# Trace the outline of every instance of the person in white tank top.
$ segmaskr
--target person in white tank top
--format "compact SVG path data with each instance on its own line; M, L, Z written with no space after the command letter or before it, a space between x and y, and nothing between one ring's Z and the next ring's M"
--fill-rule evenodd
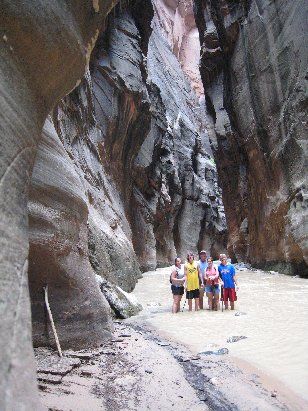
M184 293L184 284L185 278L184 270L181 264L181 260L179 257L175 258L175 264L172 268L172 271L170 279L172 284L171 285L171 289L173 296L173 300L172 313L176 313L180 311L180 304L182 297Z

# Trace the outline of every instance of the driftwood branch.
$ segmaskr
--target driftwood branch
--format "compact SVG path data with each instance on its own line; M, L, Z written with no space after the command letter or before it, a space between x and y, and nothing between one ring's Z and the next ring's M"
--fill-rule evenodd
M45 296L45 302L48 313L52 328L55 339L56 344L58 351L60 357L62 357L62 353L59 341L54 323L51 311L49 304L48 297L48 286L47 284L45 288L44 286Z

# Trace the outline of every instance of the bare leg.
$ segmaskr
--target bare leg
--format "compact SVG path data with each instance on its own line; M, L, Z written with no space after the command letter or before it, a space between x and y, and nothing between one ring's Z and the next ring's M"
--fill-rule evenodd
M213 294L211 293L207 293L208 299L209 310L212 310L212 308Z
M180 295L178 296L177 307L177 312L181 311L180 310L180 304L182 297L182 295Z
M195 311L198 311L199 309L199 298L195 298Z
M234 302L230 302L231 310L234 310Z
M188 299L188 303L189 311L192 311L192 299Z
M203 303L204 293L203 289L200 289L199 304L200 309L203 309Z
M176 313L177 311L177 297L178 297L177 295L173 295L173 300L172 313Z
M219 305L219 294L216 294L215 292L214 301L214 308L217 312Z

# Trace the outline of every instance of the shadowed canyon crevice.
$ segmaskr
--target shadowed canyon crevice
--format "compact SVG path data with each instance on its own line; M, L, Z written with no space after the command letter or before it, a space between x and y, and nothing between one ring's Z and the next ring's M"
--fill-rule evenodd
M209 1L131 0L116 5L116 1L75 2L74 6L55 1L49 7L39 0L16 5L4 0L1 20L0 71L1 95L0 227L1 231L0 263L1 281L1 362L0 409L39 409L36 391L31 329L30 300L32 307L32 329L34 346L55 344L45 311L43 287L48 284L51 306L62 347L79 348L98 345L112 334L112 314L125 317L138 310L126 293L133 290L142 272L170 264L176 255L185 256L187 251L206 249L215 257L227 248L232 259L307 277L308 242L307 237L307 64L306 5L304 1L232 0Z

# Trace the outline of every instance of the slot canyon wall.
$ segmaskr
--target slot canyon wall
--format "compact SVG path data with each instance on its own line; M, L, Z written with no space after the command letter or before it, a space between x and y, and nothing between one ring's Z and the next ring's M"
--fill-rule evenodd
M54 2L47 4L39 0L28 1L20 3L3 0L1 4L0 23L1 31L0 48L0 150L1 154L0 161L0 271L1 275L0 298L0 335L1 342L0 365L0 410L33 410L40 409L36 385L35 366L32 344L30 306L28 283L28 256L29 242L27 205L30 179L44 122L48 114L61 98L76 86L76 82L83 77L98 31L102 26L105 17L115 2L111 1L98 1L92 2L76 1L72 3ZM97 295L100 299L102 294L97 290ZM84 215L84 209L79 212Z
M81 347L88 344L97 344L110 328L105 302L96 293L95 274L103 278L102 290L115 312L114 301L109 300L110 290L123 300L123 292L130 292L143 271L170 264L176 255L185 257L187 250L206 248L215 256L226 247L226 228L220 190L217 183L217 174L204 121L205 105L201 97L202 84L198 69L199 42L197 29L194 24L194 47L195 63L193 75L189 76L182 68L179 53L185 53L189 44L184 45L186 8L178 18L177 27L182 27L183 33L173 34L170 21L178 12L160 2L143 2L142 15L139 1L126 3L122 2L106 20L106 30L102 30L92 54L90 69L77 88L60 102L46 122L33 173L29 205L30 242L29 263L29 278L32 307L33 336L35 345L53 344L53 337L47 321L44 306L43 285L48 284L52 309L63 347ZM192 2L189 7L189 25L194 21ZM177 40L178 55L173 51Z
M201 58L200 69L205 91L209 118L211 143L217 165L220 185L222 189L229 234L228 243L229 254L235 259L250 262L255 266L307 277L308 241L307 208L308 204L307 181L307 29L308 6L306 1L272 1L266 0L218 1L194 0L194 7L201 45Z

